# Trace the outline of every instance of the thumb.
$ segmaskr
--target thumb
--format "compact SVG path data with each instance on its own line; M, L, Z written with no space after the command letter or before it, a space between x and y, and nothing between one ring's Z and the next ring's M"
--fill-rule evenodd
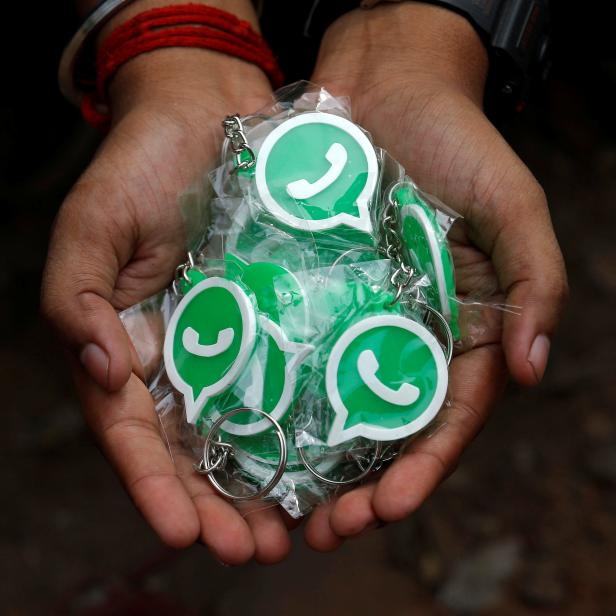
M112 242L111 234L106 231L104 222L91 215L92 208L78 208L74 198L69 197L58 217L51 241L42 287L42 312L57 332L65 345L77 356L88 373L100 386L109 391L117 391L127 382L132 370L134 352L128 336L111 302L114 287L119 269L117 251Z

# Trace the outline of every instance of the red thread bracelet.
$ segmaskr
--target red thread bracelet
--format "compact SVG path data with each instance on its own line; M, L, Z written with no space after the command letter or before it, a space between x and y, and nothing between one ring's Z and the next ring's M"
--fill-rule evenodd
M207 21L205 25L225 31L259 44L263 43L262 37L254 31L247 21L241 20L232 14L216 8L198 4L188 4L186 5L176 5L149 10L137 15L120 26L109 35L107 40L114 45L123 41L125 37L130 35L136 31L143 31L151 29L184 24L202 24L205 16Z
M218 51L255 64L265 72L275 88L283 84L283 76L270 49L261 36L254 31L249 23L223 10L204 5L187 4L153 9L139 14L116 28L103 42L97 55L97 73L95 90L85 94L82 100L82 114L88 122L98 128L107 128L110 120L109 114L99 109L106 104L107 86L119 68L129 60L141 54L162 48L177 47L193 47Z

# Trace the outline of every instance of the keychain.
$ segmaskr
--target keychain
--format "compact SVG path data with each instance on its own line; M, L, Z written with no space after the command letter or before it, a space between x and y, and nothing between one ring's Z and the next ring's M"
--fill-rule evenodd
M173 314L167 328L164 346L164 356L165 366L169 379L175 388L184 395L187 422L193 423L209 399L224 391L238 378L252 354L257 336L257 320L254 307L245 289L236 283L221 277L211 277L197 282L182 299Z
M300 231L315 232L328 230L343 225L369 233L373 231L370 207L378 182L378 163L375 149L363 131L349 120L329 113L312 112L299 114L281 123L266 137L259 150L255 170L256 190L261 203L278 222Z
M291 320L300 331L306 326L306 310L303 290L292 273L281 266L270 263L249 264L227 253L225 275L208 278L197 270L189 269L183 282L186 293L178 305L167 327L164 349L165 366L171 383L184 395L187 419L191 423L197 423L201 414L218 416L221 407L234 408L238 406L262 408L276 420L281 420L289 409L293 396L298 368L314 347L296 340L298 334L289 336L280 326L282 311L294 312ZM226 423L224 427L228 432L238 435L256 434L270 427L266 419L250 422L244 421ZM242 400L227 392L236 384L243 393ZM220 398L226 394L231 401Z
M395 314L380 314L363 318L352 325L338 338L330 352L326 368L326 386L328 398L335 415L328 437L328 445L333 446L359 436L379 441L397 440L414 434L430 423L442 406L447 392L448 370L445 354L437 340L424 326L403 315Z

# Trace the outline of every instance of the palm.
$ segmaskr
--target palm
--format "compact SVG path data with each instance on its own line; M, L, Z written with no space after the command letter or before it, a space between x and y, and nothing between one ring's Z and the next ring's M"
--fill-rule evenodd
M107 209L115 214L118 233L112 235L112 242L118 257L118 271L110 301L116 309L123 309L148 297L167 285L177 264L184 260L187 243L187 233L181 209L181 195L197 181L204 170L212 167L218 143L208 135L218 118L214 117L202 133L188 131L187 127L175 121L158 121L154 127L141 114L136 117L128 117L119 123L103 146L95 162L82 181L97 186L106 200L101 204L103 212Z

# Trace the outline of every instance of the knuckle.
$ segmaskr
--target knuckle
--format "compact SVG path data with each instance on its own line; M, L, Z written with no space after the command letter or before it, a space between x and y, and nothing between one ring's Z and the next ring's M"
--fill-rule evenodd
M444 480L448 478L454 474L458 469L460 464L460 459L456 459L451 461L445 472L443 479Z
M527 167L520 160L520 166L511 178L509 190L515 197L513 201L520 207L531 209L540 209L547 206L548 201L546 193L543 187L537 179Z

